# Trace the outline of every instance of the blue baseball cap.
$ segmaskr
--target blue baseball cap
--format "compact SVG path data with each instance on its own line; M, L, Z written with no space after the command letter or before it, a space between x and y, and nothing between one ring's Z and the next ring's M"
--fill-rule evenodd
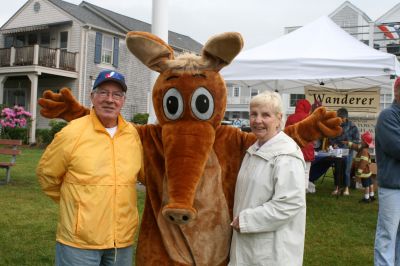
M127 90L127 85L126 85L124 76L120 73L116 71L110 70L102 70L98 75L94 83L93 88L94 89L95 89L105 82L109 81L113 81L119 84L124 92L128 91Z

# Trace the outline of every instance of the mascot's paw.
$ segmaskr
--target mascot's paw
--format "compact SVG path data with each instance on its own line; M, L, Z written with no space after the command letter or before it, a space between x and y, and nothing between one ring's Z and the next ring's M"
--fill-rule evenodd
M323 137L334 137L340 135L342 131L340 124L342 123L341 119L336 116L336 112L332 111L328 111L323 107L318 107L312 114L302 121L299 122L294 125L285 128L285 132L295 140L299 145L303 147L312 141L319 139Z
M49 90L47 90L43 93L43 97L38 100L39 105L43 108L40 111L41 115L47 118L60 118L69 121L83 116L89 113L89 110L79 104L73 96L69 88L62 88L59 93L55 93Z
M317 123L318 128L322 135L316 137L319 137L317 138L324 137L328 137L330 138L335 137L341 134L342 132L341 124L342 122L341 118L337 117L336 112L334 111L326 111L325 108L319 108L315 110L318 122Z

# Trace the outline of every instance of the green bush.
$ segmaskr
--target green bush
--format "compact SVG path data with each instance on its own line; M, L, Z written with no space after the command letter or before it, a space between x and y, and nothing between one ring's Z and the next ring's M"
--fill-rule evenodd
M51 120L49 123L50 129L37 129L36 132L36 140L38 145L42 147L48 145L54 138L55 134L68 124L67 122L63 121Z
M148 119L149 115L150 114L144 113L138 113L134 115L131 121L132 122L136 124L147 124Z
M1 138L10 139L18 139L22 140L24 144L28 143L28 128L23 128L17 127L13 128L5 127L6 128L2 128L1 134Z
M60 131L63 127L65 127L68 123L64 121L52 120L49 122L49 126L52 128L50 130L51 140L53 139L56 133Z
M36 138L37 144L41 147L43 147L47 145L51 142L53 138L51 134L51 130L49 129L37 129L36 132Z

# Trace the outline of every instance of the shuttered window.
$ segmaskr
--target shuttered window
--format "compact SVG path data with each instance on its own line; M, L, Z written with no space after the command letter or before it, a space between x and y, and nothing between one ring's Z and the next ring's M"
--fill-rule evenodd
M119 53L119 38L115 37L114 38L113 55L113 65L114 67L118 67Z
M94 62L98 64L101 63L107 64L111 64L116 67L118 67L119 51L119 38L110 36L111 35L106 35L99 32L96 32L95 49L95 57Z
M101 62L103 63L110 64L112 63L113 47L113 39L111 36L105 35L103 37L102 47L101 58Z
M98 32L96 32L95 47L95 56L94 61L97 65L98 64L101 62L101 57L102 39L102 33Z

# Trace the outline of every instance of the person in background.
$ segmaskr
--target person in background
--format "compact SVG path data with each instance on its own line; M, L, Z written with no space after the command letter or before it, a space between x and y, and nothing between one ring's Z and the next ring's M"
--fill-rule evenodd
M360 135L357 126L353 122L349 120L348 112L346 108L341 108L337 110L337 116L341 118L343 122L341 125L343 131L341 135L335 138L329 139L329 144L333 146L333 148L347 148L343 141L346 141L354 143L359 144ZM350 176L352 161L354 154L353 150L349 150L349 154L346 158L346 166L344 176L344 186L343 195L349 195ZM339 192L339 180L335 179L335 183L336 189L331 193L336 196Z
M286 121L285 127L292 125L304 119L309 116L312 107L309 101L305 99L299 99L296 104L295 111L293 114L289 115ZM311 166L311 162L313 161L315 156L314 151L314 143L310 141L305 147L301 148L306 164L305 177L305 182L306 192L315 192L315 186L312 184L309 185L309 175Z
M232 226L234 230L231 245L229 265L272 265L277 266L302 265L303 257L305 233L306 213L305 186L304 178L305 172L305 164L301 150L295 142L281 130L282 114L282 101L280 95L275 92L266 91L252 98L250 102L250 126L258 141L248 149L241 166L236 183Z
M125 102L125 95L127 88L123 74L109 70L101 71L95 81L91 96L93 107L89 115L72 121L57 134L40 159L37 169L37 175L43 191L59 205L59 216L57 228L55 265L60 266L80 265L99 266L115 265L127 266L132 264L132 246L139 222L137 206L136 183L138 174L143 175L143 150L138 133L132 124L123 119L120 112Z
M343 143L353 150L358 151L353 161L354 161L353 165L355 176L356 178L361 180L362 185L364 189L364 197L359 202L365 203L369 203L375 200L374 190L371 177L372 173L370 170L371 158L369 152L369 148L374 148L372 134L368 131L361 135L361 144L356 144L351 142L345 141Z
M379 114L375 130L378 191L379 207L374 250L374 260L375 266L392 265L400 266L400 170L400 80L398 77L394 86L394 99L393 103Z
M241 127L241 122L239 118L236 118L233 122L233 126L239 128Z

